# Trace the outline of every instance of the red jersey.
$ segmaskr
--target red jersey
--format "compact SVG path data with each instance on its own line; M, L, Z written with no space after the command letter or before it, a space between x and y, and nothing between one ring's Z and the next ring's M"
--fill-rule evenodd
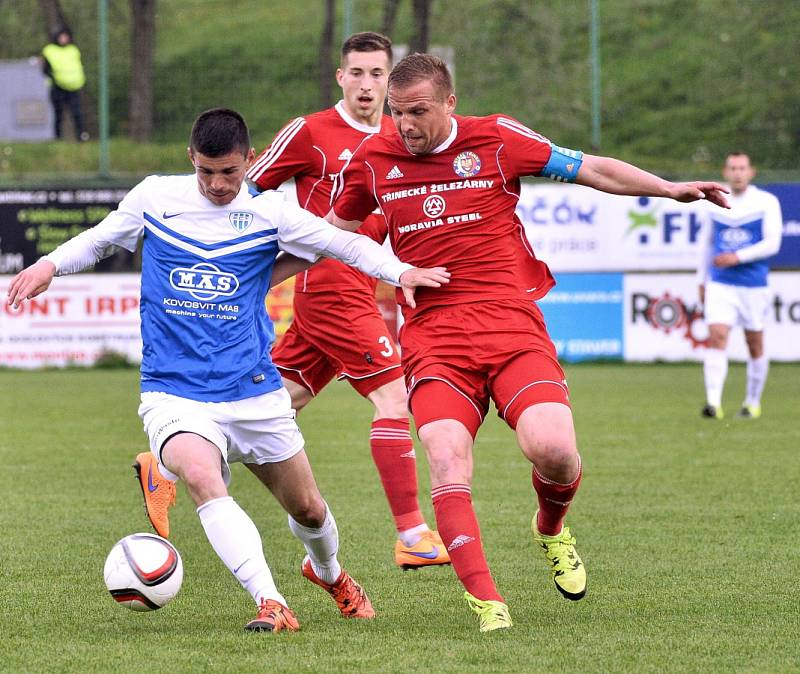
M344 220L362 220L379 204L387 221L393 250L400 259L417 267L446 266L452 275L450 283L438 289L418 288L415 296L417 308L413 313L437 306L497 299L539 299L555 284L547 266L534 256L515 211L520 192L520 176L539 174L551 158L551 142L508 116L466 117L454 115L450 137L430 154L414 155L407 150L398 134L368 137L360 146L343 172L335 189L334 212ZM402 294L398 292L398 302L402 303Z
M358 146L368 134L395 133L395 128L390 118L383 117L380 127L371 127L353 120L345 111L341 101L332 108L292 120L277 135L271 144L256 159L246 176L262 190L274 189L290 178L294 178L298 203L304 208L322 218L329 212L333 180ZM336 260L324 259L295 278L295 293L340 293L359 294L367 293L373 306L376 280ZM382 244L387 234L385 221L379 217L366 218L358 231Z

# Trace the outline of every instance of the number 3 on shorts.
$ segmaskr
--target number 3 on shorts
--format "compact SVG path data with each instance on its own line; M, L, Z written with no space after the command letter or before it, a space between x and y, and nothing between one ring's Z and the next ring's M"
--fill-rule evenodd
M393 355L394 351L394 347L389 337L385 336L380 336L377 341L386 348L379 354L384 357L389 357Z

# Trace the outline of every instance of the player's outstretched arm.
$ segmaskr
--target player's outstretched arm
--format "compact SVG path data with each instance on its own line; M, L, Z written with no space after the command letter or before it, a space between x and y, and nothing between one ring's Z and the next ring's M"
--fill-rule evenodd
M665 197L686 203L704 199L721 207L730 208L725 196L730 190L720 183L699 181L675 183L664 179L625 162L608 157L585 155L576 179L576 183L589 186L608 193L623 195Z
M310 268L315 263L284 251L279 254L274 265L269 288L273 288L289 278ZM338 228L353 232L362 224L360 221L345 221L337 217L331 209L324 219Z
M451 274L443 267L437 267L433 268L414 268L407 270L400 275L399 279L406 304L411 308L416 308L414 297L416 287L429 287L438 288L445 284L449 283Z
M39 295L49 287L56 272L56 267L51 261L41 259L18 273L12 280L7 293L7 302L15 309L19 307L25 299L30 299Z
M320 252L327 257L332 257L369 275L399 287L417 287L423 285L437 288L444 278L449 280L449 273L443 268L420 269L403 262L388 250L367 236L332 227L334 234ZM400 279L408 272L418 272L406 274L405 283Z
M449 281L450 274L442 267L423 269L403 262L387 249L369 237L348 230L361 224L356 221L343 221L330 212L325 219L313 217L310 213L292 205L282 204L284 219L279 231L279 242L282 250L308 260L314 260L320 255L338 260L367 274L396 286L410 289L422 286L437 287ZM347 223L346 228L333 225ZM413 305L413 292L411 299Z

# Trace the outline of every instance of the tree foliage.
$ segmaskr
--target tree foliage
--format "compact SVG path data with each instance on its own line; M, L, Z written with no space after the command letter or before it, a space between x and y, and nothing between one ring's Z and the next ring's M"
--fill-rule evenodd
M800 2L794 0L599 0L602 79L602 151L660 171L715 172L726 152L733 148L747 149L761 166L795 170L800 147L800 62L797 56L796 26L800 25ZM319 49L325 15L325 2L284 3L279 0L237 0L229 10L204 0L160 0L156 15L154 136L162 140L182 139L193 116L208 106L226 104L243 110L258 142L267 141L286 120L319 107L321 67ZM430 45L451 45L455 53L458 111L469 115L502 111L515 116L560 144L588 150L591 131L591 75L589 41L589 8L587 0L520 2L516 0L426 1ZM128 44L132 14L127 0L109 0L111 41L111 133L127 134L131 123L128 106L130 70ZM41 0L0 0L0 58L23 58L39 52L43 43ZM352 0L352 30L379 30L389 24L394 42L412 44L418 34L413 2ZM59 0L84 55L90 98L96 90L96 2ZM333 58L343 35L333 36ZM343 3L336 3L340 17Z

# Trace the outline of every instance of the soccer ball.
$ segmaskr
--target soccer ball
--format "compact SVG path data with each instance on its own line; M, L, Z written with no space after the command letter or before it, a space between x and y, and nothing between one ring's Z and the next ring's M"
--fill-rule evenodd
M118 603L134 611L149 611L161 608L177 595L181 587L183 576L183 567L180 555L176 549L169 541L154 534L146 533L137 533L125 537L115 544L107 557L104 568L104 581L110 593Z

